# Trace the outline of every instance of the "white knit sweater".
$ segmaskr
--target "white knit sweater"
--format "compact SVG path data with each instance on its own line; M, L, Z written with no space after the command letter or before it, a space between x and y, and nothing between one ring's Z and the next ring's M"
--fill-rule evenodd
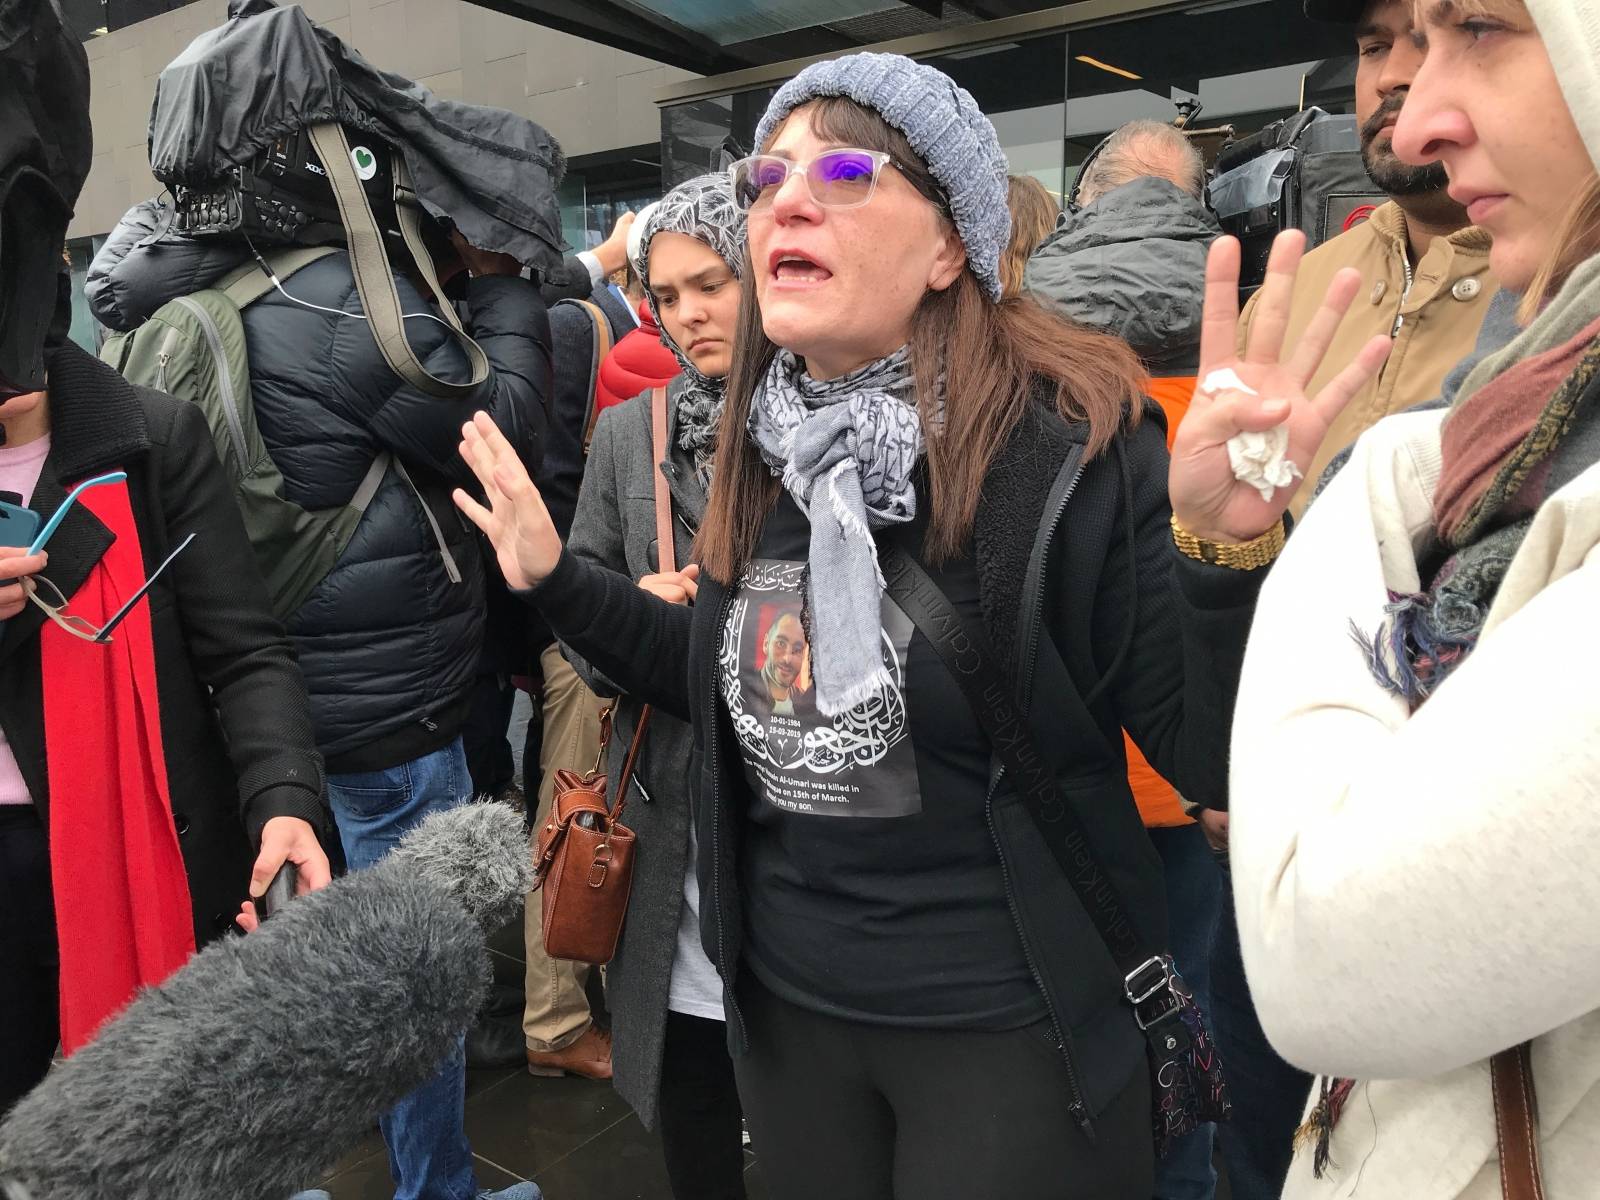
M1501 1195L1487 1057L1531 1037L1549 1200L1600 1197L1600 465L1547 499L1501 587L1477 649L1417 713L1376 683L1350 629L1373 635L1384 619L1387 590L1420 592L1414 553L1432 523L1431 498L1440 473L1440 411L1391 417L1362 437L1348 466L1311 509L1263 588L1245 663L1232 744L1232 864L1241 940L1249 980L1266 1035L1287 1060L1313 1072L1362 1080L1333 1136L1333 1170L1314 1181L1308 1152L1296 1156L1284 1197L1378 1200L1491 1200Z

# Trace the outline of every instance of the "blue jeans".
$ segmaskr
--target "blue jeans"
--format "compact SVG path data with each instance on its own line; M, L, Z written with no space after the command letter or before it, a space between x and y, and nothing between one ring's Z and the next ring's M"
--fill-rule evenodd
M1212 1023L1211 966L1213 935L1222 901L1223 877L1209 845L1198 825L1149 829L1148 833L1163 862L1169 913L1169 945L1175 964L1208 1021ZM1213 1200L1217 1182L1212 1155L1217 1126L1207 1123L1180 1140L1156 1168L1155 1200Z
M1234 1200L1276 1200L1281 1195L1293 1154L1292 1138L1300 1123L1314 1079L1286 1062L1271 1048L1257 1018L1242 963L1230 877L1224 870L1224 902L1214 941L1212 984L1214 1031L1228 1082L1234 1113L1221 1135L1222 1152Z
M329 775L328 794L350 870L372 866L397 845L401 837L429 814L455 807L471 799L471 784L462 742L459 738L445 748L399 766L379 771ZM380 1122L396 1189L395 1200L473 1200L478 1191L471 1150L464 1129L465 1077L464 1035L457 1042L436 1076L399 1102Z

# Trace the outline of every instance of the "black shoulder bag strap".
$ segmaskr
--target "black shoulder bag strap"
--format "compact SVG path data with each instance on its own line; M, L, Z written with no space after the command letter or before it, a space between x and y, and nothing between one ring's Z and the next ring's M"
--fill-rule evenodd
M925 571L899 543L887 538L879 543L880 566L890 595L929 641L964 693L1003 770L1009 775L1041 834L1100 935L1124 979L1124 989L1140 1027L1158 1054L1169 1055L1179 1048L1173 1037L1186 1041L1178 1015L1181 1004L1173 988L1171 957L1145 944L1074 808L1062 795L1048 763L1036 747L1021 706L1000 671L986 632L967 623Z

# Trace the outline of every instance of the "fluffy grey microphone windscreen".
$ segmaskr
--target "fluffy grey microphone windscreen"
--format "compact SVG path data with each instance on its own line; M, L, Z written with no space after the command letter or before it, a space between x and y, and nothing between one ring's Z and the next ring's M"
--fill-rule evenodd
M149 989L15 1108L0 1128L0 1191L34 1200L281 1200L318 1179L368 1131L381 1113L431 1076L480 1007L491 974L483 937L512 916L530 882L530 857L521 817L504 804L472 804L427 819L383 862L292 903L255 933L209 946L158 988Z

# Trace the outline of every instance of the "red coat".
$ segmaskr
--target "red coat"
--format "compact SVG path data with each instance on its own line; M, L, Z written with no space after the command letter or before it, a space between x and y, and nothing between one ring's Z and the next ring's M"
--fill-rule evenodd
M642 301L637 306L641 324L618 341L601 364L597 381L596 410L601 410L624 401L652 388L665 385L680 374L682 369L675 355L662 341L660 332L646 302Z

